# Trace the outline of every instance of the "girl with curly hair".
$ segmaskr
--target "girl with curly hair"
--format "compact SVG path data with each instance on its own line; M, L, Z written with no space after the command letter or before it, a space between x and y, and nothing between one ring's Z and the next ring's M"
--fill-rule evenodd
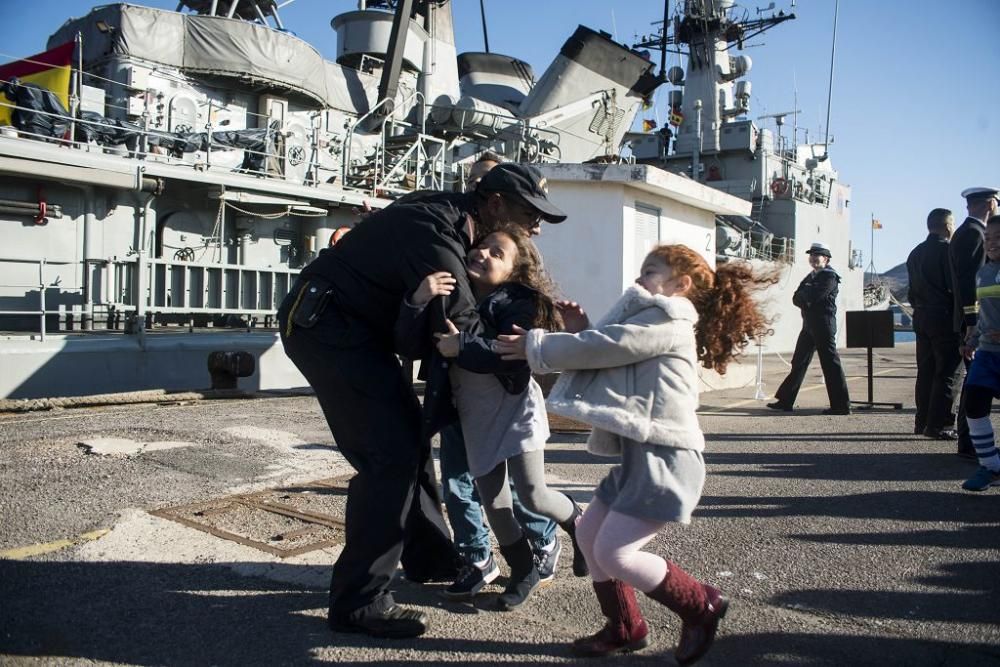
M526 510L552 519L571 536L574 546L574 572L579 576L587 576L586 559L576 546L575 525L583 511L570 497L547 488L544 477L544 446L550 434L542 392L525 361L503 361L493 351L497 335L533 327L541 331L558 331L563 325L553 296L554 286L542 268L540 256L522 228L504 227L485 236L467 255L467 273L476 296L482 329L476 332L459 332L449 321L450 334L436 334L438 353L453 360L449 370L450 385L464 438L469 467L487 517L511 572L506 588L498 597L499 610L509 610L521 605L541 583L532 548L514 514L508 474ZM451 293L455 279L445 272L429 275L404 303L400 321L419 322L420 314L434 297ZM491 561L481 568L495 578L497 570Z
M674 655L681 666L693 663L707 652L729 603L719 590L694 578L674 563L641 549L671 522L688 523L699 501L705 477L704 438L695 412L698 404L698 363L724 374L728 363L755 337L765 333L768 323L752 296L754 291L776 282L777 275L757 275L745 263L726 263L714 271L698 253L680 244L654 248L644 260L639 278L592 329L581 309L563 312L568 331L556 333L537 329L499 337L496 347L503 359L526 359L534 372L564 371L547 400L549 410L593 425L587 448L593 453L621 458L599 485L577 528L577 538L590 570L594 589L607 623L598 633L574 641L573 652L582 656L600 656L637 650L648 645L648 628L636 603L635 588L680 615L683 629Z

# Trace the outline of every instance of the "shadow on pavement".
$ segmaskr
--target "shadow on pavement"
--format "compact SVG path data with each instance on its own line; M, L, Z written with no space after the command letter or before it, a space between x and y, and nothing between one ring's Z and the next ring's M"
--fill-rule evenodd
M951 549L1000 549L1000 523L992 525L956 526L950 530L928 530L897 532L815 534L793 534L791 538L811 542L833 544L894 546L921 546Z
M950 572L940 577L925 577L917 580L943 590L927 591L904 591L820 589L789 591L774 596L771 601L781 606L816 612L832 613L856 619L867 618L883 622L900 621L930 621L992 625L994 639L1000 639L1000 611L995 603L1000 587L995 576L996 563L984 562L952 563L945 566ZM1000 659L1000 646L996 656Z
M911 522L945 522L955 524L995 524L1000 516L1000 494L993 494L989 497L972 495L961 491L949 492L911 491L907 490L831 496L703 496L694 516L704 518L737 517L757 518L807 516L906 521ZM988 530L984 525L976 530Z
M411 640L390 640L331 632L326 624L327 590L236 574L227 564L193 565L127 562L87 563L0 560L0 655L151 665L280 665L318 663L317 651L326 651L323 662L345 663L337 655L337 648L371 649L373 661L388 665L377 658L390 648L416 656L406 664L430 664L442 653L454 652L510 656L528 664L569 657L567 643L428 636ZM396 601L405 604L451 609L437 595L437 588L396 580L394 587ZM328 571L329 567L282 564L234 564L240 568L261 566L285 578L315 578L316 570ZM514 615L482 612L482 624L514 623ZM481 613L473 608L463 613Z
M906 638L895 639L882 636L877 637L795 633L770 633L762 634L720 636L711 652L699 665L797 665L851 667L906 665L910 667L928 666L996 667L1000 662L1000 651L986 643L973 645L936 641L917 641Z
M148 665L196 665L309 664L333 660L340 664L455 664L440 656L456 653L503 657L526 665L570 661L567 642L432 636L411 640L388 640L330 632L325 623L326 591L235 574L228 565L185 565L126 562L110 563L78 563L0 560L0 654ZM725 629L703 665L807 664L834 665L996 665L1000 657L995 647L879 637L838 636L785 633L726 635ZM804 591L782 594L780 603L855 615L860 608L867 615L890 619L904 617L905 610L916 608L928 619L986 622L996 618L995 595L873 593L854 591ZM676 638L674 629L656 629L655 645L640 654L603 661L599 664L672 664L669 647ZM397 581L398 602L451 610L436 596L436 589ZM989 563L974 563L974 571L964 572L960 563L943 575L950 587L964 589L963 580L991 576ZM279 564L273 566L283 578L326 567ZM483 613L482 624L521 623L517 616ZM464 661L466 665L494 665L495 659ZM392 650L399 650L406 658L392 659ZM351 657L338 655L338 649L350 649Z
M916 436L909 432L887 433L883 432L873 433L869 431L861 432L851 432L836 430L826 432L790 433L786 431L779 433L764 433L759 431L743 433L705 433L706 443L731 441L740 442L799 442L803 443L816 442L870 442L876 439L880 442L895 442L924 441L929 440L921 436ZM955 446L954 442L950 442L949 452Z
M743 466L750 469L721 469L717 467L711 470L712 475L737 477L859 481L940 481L955 480L955 489L973 470L971 463L952 454L954 443L949 443L947 452L938 454L884 453L845 453L841 454L821 453L735 453L706 451L704 455L706 463L713 466Z

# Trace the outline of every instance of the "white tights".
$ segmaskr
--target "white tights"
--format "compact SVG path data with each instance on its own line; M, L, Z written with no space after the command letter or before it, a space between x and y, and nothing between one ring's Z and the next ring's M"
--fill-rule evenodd
M600 582L614 578L622 581L643 592L651 591L663 581L667 572L667 562L659 556L639 550L647 543L664 527L665 523L637 518L609 510L608 506L595 497L589 505L577 525L576 534L579 545L584 554L593 581Z

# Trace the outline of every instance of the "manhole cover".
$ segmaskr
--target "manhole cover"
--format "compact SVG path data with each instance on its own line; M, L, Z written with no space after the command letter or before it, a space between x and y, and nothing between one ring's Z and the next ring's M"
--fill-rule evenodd
M250 494L241 494L204 502L165 508L149 512L155 516L165 518L228 540L256 548L281 558L285 558L344 543L344 518L346 509L348 476L342 476L290 487L276 488Z

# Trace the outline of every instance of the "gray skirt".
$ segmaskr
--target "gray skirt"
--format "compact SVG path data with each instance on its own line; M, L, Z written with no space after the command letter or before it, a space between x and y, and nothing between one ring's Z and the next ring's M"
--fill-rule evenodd
M463 369L452 363L450 371L450 379L466 447L469 471L476 478L484 476L509 458L526 452L544 449L545 444L550 435L542 390L535 380L531 379L527 388L520 394L509 394L494 375L474 373Z
M595 496L612 510L630 516L654 521L688 523L700 499L706 473L702 452L639 442L620 437L622 448L621 464L614 466L595 491Z

